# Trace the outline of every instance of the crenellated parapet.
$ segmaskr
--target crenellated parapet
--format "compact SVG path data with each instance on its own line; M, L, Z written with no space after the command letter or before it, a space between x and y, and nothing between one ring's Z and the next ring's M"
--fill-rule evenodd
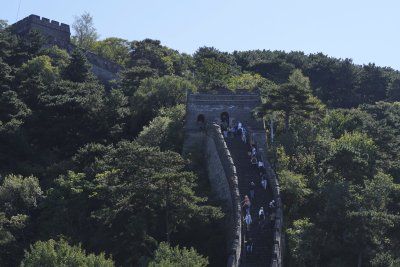
M46 42L45 46L49 46L56 45L66 50L70 53L77 48L73 43L72 45L70 38L71 34L69 25L53 20L33 14L17 22L11 26L12 31L19 36L27 35L32 30L36 30L42 33L46 38ZM122 68L121 66L90 51L86 50L85 55L92 66L92 72L97 76L99 80L106 84L111 80L119 79L117 74Z
M214 191L225 201L225 210L228 215L226 218L227 258L227 267L236 267L240 266L240 258L242 247L242 238L241 231L242 227L240 198L238 182L238 178L235 165L220 128L219 124L213 124L207 127L206 134L207 140L205 150L209 178Z
M65 45L70 42L70 26L66 24L60 22L36 15L32 14L33 15L28 16L12 25L12 29L16 34L20 35L24 35L28 33L32 30L36 30L40 31L43 35L47 37L49 42L53 44L58 44Z

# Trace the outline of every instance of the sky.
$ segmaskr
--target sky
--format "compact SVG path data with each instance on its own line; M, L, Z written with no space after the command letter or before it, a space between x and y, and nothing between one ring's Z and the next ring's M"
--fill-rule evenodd
M163 45L182 52L193 54L200 46L211 46L223 52L243 51L259 49L289 51L302 51L306 54L321 52L329 56L343 59L350 58L357 64L374 63L379 66L400 70L400 0L280 0L168 0L42 0L0 0L0 19L5 19L11 24L29 15L34 14L71 25L76 17L88 12L93 18L94 24L101 39L112 37L124 38L130 41L148 38L160 40Z

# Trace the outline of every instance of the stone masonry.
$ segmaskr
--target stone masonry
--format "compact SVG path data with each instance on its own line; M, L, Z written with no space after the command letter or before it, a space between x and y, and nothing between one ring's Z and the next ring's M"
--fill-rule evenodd
M258 93L250 93L244 90L234 93L222 90L215 93L187 93L187 103L185 133L185 140L183 150L183 155L194 154L203 155L206 160L209 177L213 192L225 203L224 208L228 215L226 232L228 252L227 266L240 266L243 241L241 231L241 215L240 200L236 168L219 126L222 120L227 121L232 128L240 121L249 132L249 141L256 144L265 167L270 185L272 186L273 196L277 203L276 215L272 248L272 261L269 266L278 267L282 266L281 256L282 252L281 235L283 215L278 182L274 173L267 161L267 142L263 121L254 116L254 109L259 105L261 100Z
M53 20L35 15L33 14L17 22L10 27L15 34L22 36L27 35L32 30L36 30L42 33L46 40L46 46L56 45L70 52L77 48L70 42L70 26L66 24ZM99 80L106 84L110 81L118 78L117 73L121 70L121 66L106 59L90 51L85 51L85 55L92 66L92 72L97 76Z

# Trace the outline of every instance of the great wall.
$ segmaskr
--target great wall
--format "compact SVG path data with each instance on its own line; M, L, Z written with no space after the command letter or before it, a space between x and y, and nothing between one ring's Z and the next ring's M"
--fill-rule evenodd
M70 38L71 34L69 25L53 20L35 15L33 14L11 25L12 30L15 34L23 36L27 34L32 30L36 30L42 33L46 40L46 45L49 46L56 45L70 52L77 48L71 43ZM121 66L106 59L90 51L84 51L85 55L92 67L92 72L97 76L99 80L106 84L110 81L118 78L117 74L121 70Z
M282 235L283 215L278 179L267 160L267 140L265 126L262 120L253 116L253 109L259 105L261 100L259 94L245 91L236 93L221 91L214 94L188 93L186 114L185 139L183 154L198 154L206 159L209 178L213 192L224 202L224 211L228 214L226 218L227 266L231 267L242 266L263 266L282 267L283 241ZM241 203L244 195L249 192L248 183L249 175L255 175L247 154L252 143L256 146L259 159L263 164L268 181L268 190L264 192L258 188L256 194L262 196L258 204L266 207L267 203L261 203L272 199L276 200L275 216L273 223L267 230L254 237L257 241L254 249L259 252L252 256L247 256L245 245L249 238L248 234L258 234L254 231L248 233L243 225L243 217ZM57 45L71 53L76 47L70 43L70 30L69 25L34 15L30 15L11 26L15 34L24 35L33 30L39 30L47 39L47 45ZM121 67L87 50L86 55L92 66L92 70L102 82L106 82L116 78ZM220 124L223 116L230 126L241 122L246 127L248 143L244 144L239 138L233 139L224 138L221 131Z
M214 94L188 93L187 100L185 134L185 140L183 154L197 154L205 157L210 181L214 192L225 204L224 209L228 215L226 224L227 248L227 266L267 266L278 267L282 266L283 239L282 235L283 215L278 180L267 159L267 143L265 127L262 120L253 115L253 111L260 103L261 99L258 93L221 91ZM268 180L268 189L266 193L261 189L256 189L256 195L263 197L257 202L258 206L251 209L252 216L257 217L257 212L260 205L268 206L267 200L276 200L275 219L267 231L260 232L256 229L250 232L251 238L258 238L255 247L256 253L251 256L246 256L245 244L248 240L247 232L243 224L243 214L241 206L241 200L249 191L248 180L258 174L251 165L248 153L252 144L256 145L259 159L263 162L264 169ZM223 137L220 126L222 119L227 119L229 125L234 126L240 121L247 130L247 141L246 145L237 137Z

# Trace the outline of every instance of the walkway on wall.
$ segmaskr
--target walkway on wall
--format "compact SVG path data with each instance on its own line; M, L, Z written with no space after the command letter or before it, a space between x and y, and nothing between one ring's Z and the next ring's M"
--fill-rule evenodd
M256 165L251 164L250 157L247 152L250 152L250 145L245 143L238 137L234 137L230 138L226 138L226 142L229 149L235 165L239 181L239 189L242 201L246 195L250 196L249 190L251 181L255 182L255 199L251 201L251 216L253 221L249 231L246 230L246 224L243 223L242 235L245 243L243 244L241 258L241 266L247 267L260 266L265 267L271 264L273 240L273 233L270 218L271 211L268 207L270 202L272 199L272 191L269 184L266 191L261 187L260 172ZM263 207L266 213L265 225L261 228L258 214L260 207ZM253 249L252 253L246 253L246 244L249 242L253 243ZM243 219L246 213L242 211Z

